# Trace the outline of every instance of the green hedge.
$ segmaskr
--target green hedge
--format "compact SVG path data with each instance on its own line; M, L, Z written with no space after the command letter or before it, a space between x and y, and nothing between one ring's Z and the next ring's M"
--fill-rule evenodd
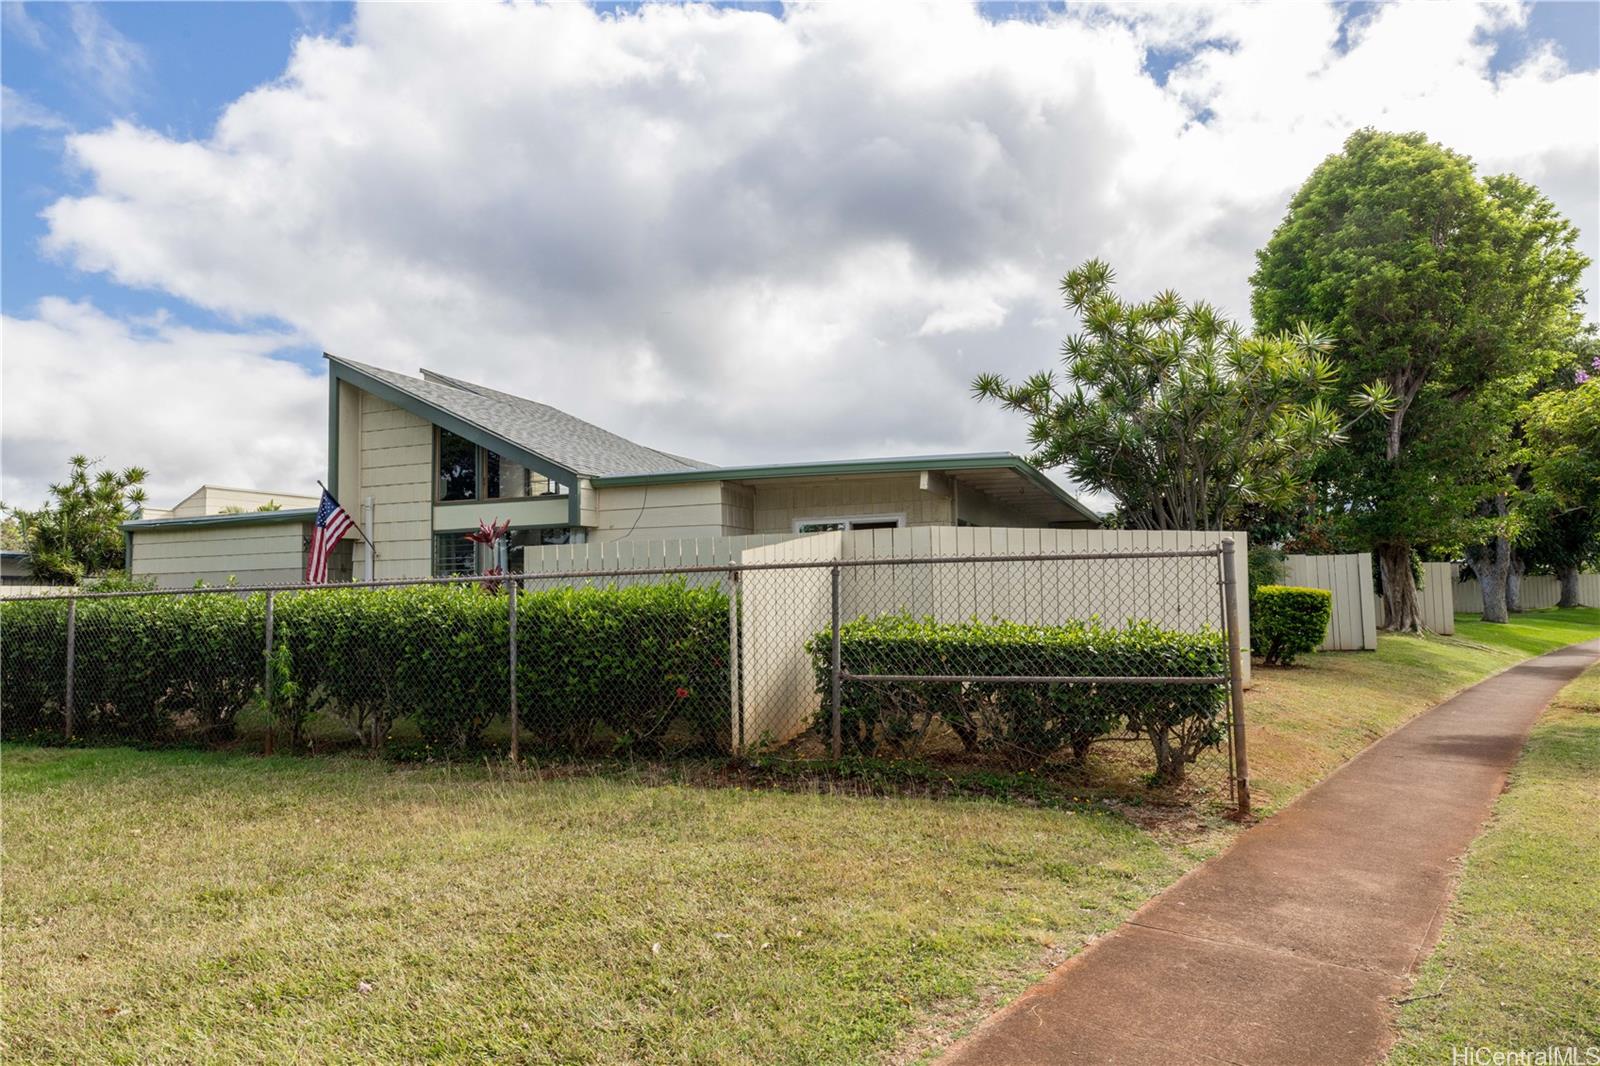
M428 748L460 752L478 747L489 724L509 711L508 595L485 593L480 587L435 585L372 589L332 588L281 593L275 597L271 705L283 731L297 740L309 716L320 712L345 722L354 736L375 749L383 745L396 719L412 719ZM686 744L728 747L728 597L719 590L673 585L540 590L519 593L518 690L523 735L530 748L566 752L588 752L602 741L611 750L656 750L672 734ZM261 699L267 664L263 661L265 596L205 595L79 599L77 610L74 734L87 738L151 742L228 739L240 711ZM59 735L62 725L66 604L58 601L7 601L0 604L5 736Z
M236 716L254 699L262 680L261 597L207 596L171 597L80 598L76 610L73 732L81 738L159 743L178 740L224 741L233 735ZM67 604L63 601L16 601L0 602L0 643L3 647L3 710L5 735L59 734L64 725L64 683Z
M50 600L0 600L0 727L8 740L39 735L59 735L63 727L63 688L67 602Z
M1325 637L1332 612L1332 596L1329 590L1279 585L1266 585L1256 590L1250 611L1253 640L1267 664L1291 665L1296 657L1316 650Z
M1080 763L1095 740L1125 730L1147 737L1155 757L1157 783L1176 784L1202 750L1221 744L1226 686L1197 684L1025 684L986 682L844 682L841 694L841 729L850 748L862 754L915 752L938 721L949 727L970 751L993 751L1013 766L1034 766L1065 750ZM1119 629L1089 621L1057 626L1033 626L1007 622L942 623L899 615L854 621L840 627L841 665L848 673L1001 676L1225 676L1226 644L1216 632L1186 633L1165 629L1149 621L1134 621ZM815 727L824 738L830 734L831 632L821 632L808 641L822 703Z

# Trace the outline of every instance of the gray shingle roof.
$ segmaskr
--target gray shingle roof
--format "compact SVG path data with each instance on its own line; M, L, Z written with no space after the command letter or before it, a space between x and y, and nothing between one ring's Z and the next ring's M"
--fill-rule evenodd
M550 406L425 369L421 379L346 359L337 361L472 424L493 435L543 457L584 477L626 473L662 473L708 469L711 465L644 446Z

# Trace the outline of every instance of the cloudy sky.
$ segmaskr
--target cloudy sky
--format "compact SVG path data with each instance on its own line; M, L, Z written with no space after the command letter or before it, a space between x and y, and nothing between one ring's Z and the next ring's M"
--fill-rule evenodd
M1071 321L1058 304L1059 276L1090 255L1110 259L1131 296L1170 286L1245 317L1252 257L1311 168L1358 126L1420 131L1474 157L1486 172L1513 171L1541 186L1582 229L1585 252L1600 259L1600 5L1423 5L989 6L838 3L812 7L445 5L35 5L3 4L3 442L0 494L11 505L33 505L73 451L151 468L152 502L168 506L202 481L304 491L324 469L326 436L323 350L409 372L425 365L543 400L657 447L722 463L1025 448L1020 420L970 401L967 384L980 369L1024 373L1050 365Z

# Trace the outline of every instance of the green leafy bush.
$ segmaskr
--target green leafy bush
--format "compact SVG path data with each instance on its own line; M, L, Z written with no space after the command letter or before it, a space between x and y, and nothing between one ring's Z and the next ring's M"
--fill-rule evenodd
M425 744L432 748L462 751L477 746L488 723L506 712L509 703L506 600L471 586L428 585L370 589L329 587L278 596L275 606L275 643L287 649L282 682L273 702L280 721L292 728L309 713L321 712L343 721L355 737L374 750L381 748L397 718L414 717Z
M841 730L852 750L869 756L882 749L898 755L915 751L936 721L943 721L970 750L994 751L1013 766L1036 766L1064 750L1080 763L1096 740L1125 728L1148 737L1156 758L1158 783L1177 784L1200 752L1223 741L1220 717L1226 698L1225 685L1116 683L1078 684L919 681L877 682L848 680L841 688ZM1183 633L1138 620L1118 630L1092 620L1056 626L1037 626L1008 622L942 623L899 615L849 622L840 628L841 665L846 673L864 674L1081 677L1222 676L1226 671L1226 647L1217 632ZM815 728L825 737L831 732L831 632L821 632L808 641L821 701Z
M1323 641L1331 618L1332 596L1328 590L1268 584L1258 589L1252 604L1252 639L1261 650L1266 664L1290 665L1297 656L1314 651Z
M430 585L371 589L328 587L276 594L274 605L274 651L264 660L265 597L218 594L78 600L75 733L86 737L157 742L182 738L220 740L230 737L238 711L260 696L264 679L270 679L272 709L280 729L297 742L307 719L318 712L342 721L363 744L380 749L398 718L412 719L430 750L460 752L478 747L489 724L510 710L507 594L489 595L477 586ZM519 593L518 686L522 727L530 745L565 752L591 751L602 736L611 750L656 751L674 728L696 745L728 749L728 597L717 589L693 589L680 582L653 586L564 588ZM62 727L66 602L8 601L0 605L5 736L58 735Z
M716 588L692 588L680 581L665 584L551 589L519 594L519 690L524 730L536 744L569 752L590 749L598 726L606 727L615 748L648 751L657 750L670 727L680 722L704 744L727 751L729 734L728 597Z
M0 601L0 726L9 740L41 734L59 735L64 723L63 715L67 603L63 600L21 600Z
M256 696L262 676L262 625L264 597L208 596L79 598L76 608L73 733L82 738L160 743L178 740L219 741L232 737L237 714ZM0 605L0 643L3 647L4 726L8 738L43 732L59 734L64 725L65 642L67 607L66 601L8 601Z

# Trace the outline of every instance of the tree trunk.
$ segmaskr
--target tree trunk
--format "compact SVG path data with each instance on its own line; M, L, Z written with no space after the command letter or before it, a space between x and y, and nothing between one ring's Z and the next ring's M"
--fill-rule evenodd
M1410 564L1411 553L1409 543L1399 542L1380 544L1377 549L1385 609L1385 629L1389 631L1421 633L1423 629L1419 602Z
M1560 598L1557 606L1563 608L1574 608L1580 606L1579 593L1579 568L1575 565L1563 566L1559 571L1560 593Z
M1521 613L1523 609L1520 599L1521 580L1526 568L1525 562L1512 551L1506 578L1506 605L1509 613Z
M1468 562L1479 582L1483 602L1482 621L1494 623L1508 623L1507 586L1510 569L1510 546L1506 538L1496 536L1488 543L1472 550L1468 555Z

